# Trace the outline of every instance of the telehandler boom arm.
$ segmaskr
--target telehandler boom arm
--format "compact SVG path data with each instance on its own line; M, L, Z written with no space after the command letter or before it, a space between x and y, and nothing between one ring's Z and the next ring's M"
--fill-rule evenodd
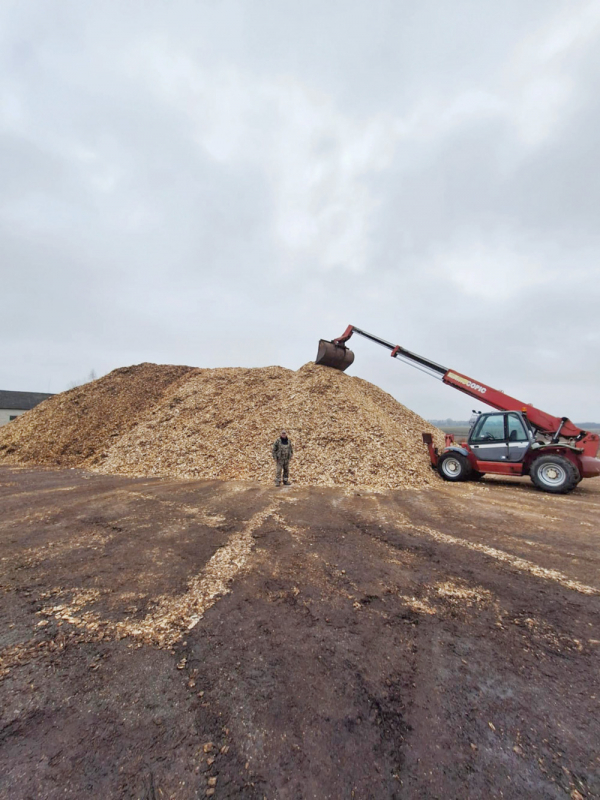
M344 369L354 360L351 351L347 351L350 357L345 359L339 353L340 348L346 349L346 343L354 333L358 334L389 349L393 358L399 358L429 374L440 379L446 384L499 410L523 412L532 426L542 433L551 436L556 443L560 438L577 440L577 447L582 449L586 455L595 456L598 450L598 436L580 429L566 417L560 418L549 414L528 403L523 402L485 384L414 353L398 345L393 344L350 324L341 336L331 342L322 342L317 363ZM346 361L345 366L340 367L340 363Z

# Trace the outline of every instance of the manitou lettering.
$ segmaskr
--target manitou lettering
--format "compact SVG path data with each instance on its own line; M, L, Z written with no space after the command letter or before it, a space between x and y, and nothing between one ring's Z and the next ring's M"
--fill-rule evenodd
M448 374L448 378L460 383L468 387L481 393L481 394L485 394L487 390L486 387L480 385L468 379L454 373L450 372Z

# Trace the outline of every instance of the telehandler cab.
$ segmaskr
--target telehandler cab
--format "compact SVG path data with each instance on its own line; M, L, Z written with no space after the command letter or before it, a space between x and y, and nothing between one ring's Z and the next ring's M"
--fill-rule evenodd
M453 434L446 434L446 446L440 454L430 433L423 433L423 441L427 445L432 466L447 481L479 480L486 473L504 475L529 475L537 489L554 493L569 493L584 478L600 476L600 459L596 458L600 445L600 436L581 430L566 417L555 417L490 387L353 326L348 326L343 335L331 341L320 340L316 363L344 371L354 362L354 353L346 347L346 343L355 332L389 349L393 358L398 358L441 380L445 383L495 408L496 412L474 413L467 442L455 443Z

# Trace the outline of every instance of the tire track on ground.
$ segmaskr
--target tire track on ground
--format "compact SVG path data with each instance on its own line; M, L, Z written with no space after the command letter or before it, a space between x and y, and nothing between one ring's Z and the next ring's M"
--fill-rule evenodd
M559 570L542 567L533 562L500 549L444 533L428 526L414 524L404 515L390 513L389 509L383 510L378 504L377 513L378 517L384 522L425 535L439 543L463 547L472 551L479 552L498 561L508 564L518 570L559 584L564 587L586 595L600 595L600 589L570 578Z
M111 637L118 639L129 637L140 642L166 647L171 647L198 624L208 610L222 597L229 593L234 580L248 567L248 562L254 546L254 534L271 516L279 523L278 510L285 498L278 498L252 516L239 531L231 535L226 544L216 550L199 574L189 580L187 592L178 596L161 596L153 599L156 607L141 620L122 620L115 622L101 619L99 615L91 611L82 611L81 601L76 599L72 604L64 602L57 606L47 606L40 613L62 619L79 628L84 628L91 632L101 633L102 638Z

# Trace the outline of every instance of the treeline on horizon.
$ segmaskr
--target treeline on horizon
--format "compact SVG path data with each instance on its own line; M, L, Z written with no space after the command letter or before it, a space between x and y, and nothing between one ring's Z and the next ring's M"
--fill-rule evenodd
M467 428L471 425L469 420L456 420L449 418L444 419L428 419L427 421L439 428L450 427ZM573 423L578 427L587 430L591 428L600 428L600 422L577 422Z

